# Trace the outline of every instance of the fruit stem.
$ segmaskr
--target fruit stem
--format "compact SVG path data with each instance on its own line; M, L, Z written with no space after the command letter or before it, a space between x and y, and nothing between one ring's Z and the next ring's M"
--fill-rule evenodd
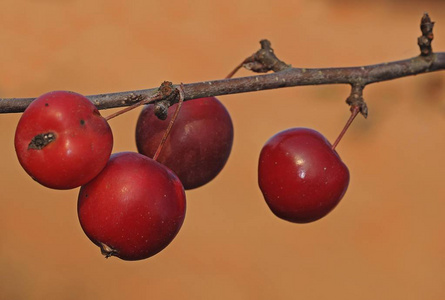
M233 77L238 70L241 69L245 62L244 60L243 62L239 64L239 65L235 67L235 69L230 72L225 78L225 79L229 79Z
M335 150L336 147L348 129L349 128L353 121L360 111L360 107L358 106L351 106L351 114L348 120L343 129L336 140L332 146L332 150Z
M183 102L184 98L183 84L181 83L180 87L176 89L179 91L179 100L176 109L168 126L155 153L153 157L153 160L157 160L158 157L167 139L176 120Z
M142 105L147 104L154 101L162 99L162 96L158 94L156 94L146 99L144 99L134 104L116 112L105 117L104 117L107 121L118 116L123 114L138 107Z

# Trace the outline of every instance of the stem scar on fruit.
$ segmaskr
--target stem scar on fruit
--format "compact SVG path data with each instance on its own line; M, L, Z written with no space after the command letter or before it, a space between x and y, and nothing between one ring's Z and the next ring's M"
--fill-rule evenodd
M111 247L101 242L100 243L100 247L99 245L102 255L106 258L108 258L112 256L116 256L119 252Z

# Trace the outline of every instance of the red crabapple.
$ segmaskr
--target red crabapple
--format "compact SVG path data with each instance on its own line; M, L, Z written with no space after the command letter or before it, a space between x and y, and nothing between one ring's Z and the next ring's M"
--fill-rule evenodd
M165 248L173 239L181 228L185 217L186 203L184 188L176 175L165 166L152 159L138 153L128 152L123 152L112 155L108 163L101 173L92 181L81 187L78 199L78 215L80 223L84 231L91 241L101 248L102 253L107 257L116 256L124 260L141 260L154 255Z
M349 183L349 173L348 169L326 138L315 130L304 128L293 128L279 133L272 137L264 146L260 154L258 174L259 186L269 207L275 215L290 222L301 223L311 222L321 218L327 214L339 203L346 191Z
M111 130L107 122L101 115L92 102L82 95L73 92L63 91L53 91L40 96L31 103L22 115L17 126L15 137L15 147L18 160L27 173L38 182L47 187L57 189L70 189L83 185L95 177L105 166L111 154L113 143L113 138Z
M191 189L199 187L207 183L217 176L227 161L231 151L233 140L233 125L229 114L223 104L214 97L209 97L186 101L182 105L177 118L157 160L176 173L186 189ZM136 140L138 151L146 156L153 157L176 108L177 103L168 109L168 116L166 120L159 120L154 113L154 105L149 104L142 111L137 122L136 133Z

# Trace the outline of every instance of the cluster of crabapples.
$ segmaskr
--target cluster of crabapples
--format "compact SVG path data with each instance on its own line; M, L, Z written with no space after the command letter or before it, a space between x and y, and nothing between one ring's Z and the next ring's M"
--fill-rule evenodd
M19 162L26 172L37 182L49 188L58 189L69 189L80 187L78 199L78 216L82 229L91 241L98 246L106 257L115 256L125 260L140 260L154 255L169 245L179 231L185 218L186 206L185 190L203 186L217 176L227 162L233 143L233 126L228 110L214 97L202 98L184 102L170 133L159 155L155 155L177 104L170 107L167 119L162 121L155 116L152 104L146 105L139 116L136 128L136 141L138 152L124 152L112 154L113 136L107 121L88 98L76 93L64 91L55 91L44 94L32 102L22 115L15 132L15 148ZM349 181L349 171L329 142L318 132L305 128L293 128L276 134L264 146L259 156L258 182L267 204L273 213L280 218L295 223L307 223L322 218L336 206L346 191Z

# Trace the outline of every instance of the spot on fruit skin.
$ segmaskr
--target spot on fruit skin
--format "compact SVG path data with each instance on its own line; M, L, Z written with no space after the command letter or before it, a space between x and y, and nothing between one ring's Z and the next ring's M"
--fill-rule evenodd
M28 146L28 150L31 149L40 150L42 149L52 142L56 140L56 135L52 132L47 132L49 133L44 133L34 136Z

